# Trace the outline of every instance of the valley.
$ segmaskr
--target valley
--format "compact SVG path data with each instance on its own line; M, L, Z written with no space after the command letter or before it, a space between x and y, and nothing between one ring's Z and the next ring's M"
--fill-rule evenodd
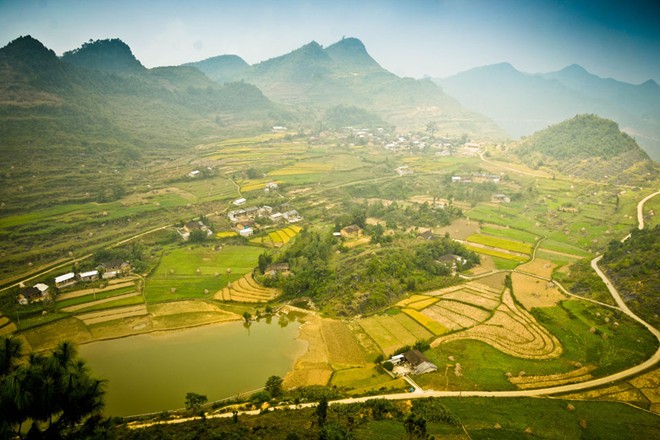
M354 429L340 407L368 410L369 433L399 433L401 415L440 399L453 409L425 409L433 433L472 438L460 421L483 436L505 427L521 436L532 423L507 416L486 426L468 416L470 406L489 407L488 396L514 408L527 406L560 412L571 406L601 424L613 412L624 412L630 421L644 418L634 433L658 432L660 340L657 325L659 166L614 122L595 115L578 115L514 142L492 121L461 106L430 81L399 78L378 66L358 39L345 39L324 49L316 43L252 66L226 59L146 70L119 39L91 42L59 58L31 37L22 37L2 50L3 97L2 206L0 213L0 334L20 341L25 352L50 353L64 340L75 343L93 373L107 380L107 415L124 417L118 429L123 439L168 423L192 426L199 417L180 407L186 392L204 393L203 418L218 424L277 411L304 414L325 400L345 430ZM279 394L262 385L275 374L282 381ZM51 122L29 134L24 129L42 118Z

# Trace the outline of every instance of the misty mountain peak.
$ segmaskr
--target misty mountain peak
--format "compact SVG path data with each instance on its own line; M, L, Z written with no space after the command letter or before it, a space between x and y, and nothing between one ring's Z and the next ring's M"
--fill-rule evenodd
M134 73L147 70L134 56L129 46L120 39L92 40L83 44L80 48L65 52L62 57L63 62L74 64L88 68L112 72L129 73Z
M364 44L358 38L348 37L339 41L326 48L326 52L333 60L350 68L363 68L367 67L376 68L380 68L380 66L368 53Z
M0 49L0 53L6 56L27 60L30 59L31 63L38 62L52 62L57 61L57 57L54 51L47 48L39 41L28 35L26 36L22 36L8 43L4 48Z

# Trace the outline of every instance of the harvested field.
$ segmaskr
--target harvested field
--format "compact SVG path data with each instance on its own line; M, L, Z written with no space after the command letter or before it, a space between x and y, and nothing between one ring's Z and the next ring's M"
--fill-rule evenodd
M498 307L500 303L500 295L489 294L472 291L468 289L457 291L443 296L442 299L451 299L474 305L485 309L492 310Z
M110 283L104 288L91 288L74 291L57 295L56 300L58 302L62 301L87 295L98 294L120 289L128 287L135 287L135 281L140 278L135 278L129 279L123 278L120 282Z
M539 376L516 376L509 378L509 381L520 389L530 389L551 387L574 383L578 383L590 380L593 376L589 373L597 368L591 364L590 366L585 366L567 373Z
M329 381L332 375L332 369L330 366L328 353L322 333L322 319L318 316L309 314L305 316L304 321L300 328L299 338L308 342L307 352L296 361L293 371L289 372L284 378L283 387L287 389L304 386L317 385L326 385Z
M91 340L92 336L87 327L78 319L72 317L58 320L43 327L36 327L21 333L36 352L52 348L65 339L78 344Z
M216 293L213 298L226 301L249 302L267 302L273 299L281 293L278 289L263 287L254 279L251 271L247 274Z
M0 335L8 335L14 333L17 329L16 325L13 323L9 323L0 327Z
M512 356L528 359L549 359L561 356L562 348L559 340L539 324L533 316L517 307L508 288L503 295L502 302L491 318L480 324L461 332L438 338L431 345L436 347L444 342L465 339L473 339L486 343L503 352Z
M343 322L329 319L322 319L321 332L327 349L329 362L334 369L360 367L366 364L365 354L353 336L349 328Z
M105 304L119 300L132 297L136 297L141 294L137 292L132 292L126 294L114 296L109 298L101 299L67 307L61 309L62 312L72 313L81 310L100 305Z
M513 261L518 262L525 262L530 258L524 254L506 250L502 250L498 248L494 248L479 244L474 243L472 244L464 244L465 248L474 252L481 254L495 257Z
M504 280L507 273L500 272L490 275L491 276L486 276L470 283L471 285L476 284L486 286L492 290L497 292L499 294L504 288Z
M510 240L493 236L481 234L473 234L465 240L471 243L475 243L485 245L492 248L507 250L523 254L532 254L532 246L528 243L520 241Z
M363 329L355 319L347 324L357 342L361 347L362 349L370 359L374 359L380 354L382 354L380 349L376 343Z
M552 282L546 281L527 275L515 272L511 274L515 295L518 300L528 311L535 307L551 307L556 305L562 300L567 298Z
M394 334L382 321L383 317L370 317L359 320L359 324L362 328L376 343L387 357L406 344L399 339L399 335Z
M431 332L435 335L441 335L448 332L448 328L435 321L422 313L415 310L406 308L406 309L401 310L413 319Z
M400 324L407 330L414 335L417 340L427 340L435 336L430 331L421 325L416 321L406 314L401 313L391 317Z
M396 306L401 307L406 307L410 304L421 301L429 299L430 297L426 295L414 294L407 298L402 300L397 303L396 302Z
M406 307L408 307L418 311L420 311L427 307L431 306L439 300L438 298L431 297L427 298L427 299L411 303Z
M453 221L450 225L440 228L436 228L432 231L437 235L442 236L448 232L452 239L464 240L471 235L477 233L479 229L479 223L476 221L472 221L467 219L461 218Z
M146 315L148 314L146 305L138 305L136 306L123 307L82 314L77 316L85 325L89 325L109 321L125 318Z
M553 271L557 266L551 262L551 261L539 258L535 258L537 259L521 265L516 268L516 272L522 272L537 275L546 278L551 279Z

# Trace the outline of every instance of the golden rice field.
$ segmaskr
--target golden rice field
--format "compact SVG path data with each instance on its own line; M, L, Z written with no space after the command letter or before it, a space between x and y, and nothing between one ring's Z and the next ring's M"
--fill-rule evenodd
M423 326L428 330L435 335L441 335L447 333L450 329L444 326L432 318L416 310L408 308L404 308L402 311Z
M559 357L563 350L559 340L538 323L532 315L518 307L513 299L510 291L507 288L502 296L502 302L489 319L465 330L441 337L432 342L432 346L435 347L445 342L466 339L471 339L483 342L509 355L522 358L539 360Z
M261 237L257 237L250 240L251 243L260 244L273 247L280 247L286 244L302 230L301 226L292 225L285 228L270 232L267 236Z
M251 271L241 278L229 284L220 291L216 292L213 298L226 301L249 302L267 302L273 299L280 294L278 289L264 287L254 280Z
M391 355L398 349L406 345L410 346L419 340L426 340L432 337L433 333L405 314L400 313L395 315L372 316L367 318L361 319L357 322L359 326L376 344L385 355Z
M329 172L333 170L333 165L325 163L299 162L292 165L287 166L270 172L269 175L272 176L285 176L290 175L313 174L325 173Z
M482 247L465 244L466 249L467 249L480 254L486 255L519 262L525 262L529 260L527 256L499 251L495 249L487 247Z
M218 232L214 235L218 238L222 238L233 237L238 235L238 233L234 231L221 231L219 232Z
M533 249L532 245L524 242L506 239L483 234L473 234L466 239L469 242L481 244L494 248L502 249L514 252L526 254L531 254Z
M258 179L242 180L237 182L242 192L248 192L258 190L264 190L267 184L273 182L278 184L282 183L278 181L273 181L273 179L267 178L261 178L263 179Z

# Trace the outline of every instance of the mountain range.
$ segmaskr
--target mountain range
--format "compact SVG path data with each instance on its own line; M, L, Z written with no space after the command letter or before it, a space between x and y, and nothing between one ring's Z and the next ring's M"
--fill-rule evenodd
M318 113L336 106L355 106L374 113L399 129L423 129L428 122L434 121L438 124L440 132L450 132L455 134L488 135L502 138L505 134L492 121L478 113L468 110L446 94L429 79L401 78L381 67L368 53L363 43L355 38L345 38L325 48L313 41L289 53L252 65L235 56L222 56L187 64L199 69L209 77L221 82L242 81L256 85L272 101L300 106Z
M513 137L526 136L551 124L557 123L578 114L589 113L615 120L623 130L635 138L654 160L660 159L660 86L652 80L639 85L630 84L611 79L604 79L590 73L580 66L572 65L556 72L541 74L529 74L520 72L507 62L477 68L443 79L434 80L445 91L467 107L488 116Z

